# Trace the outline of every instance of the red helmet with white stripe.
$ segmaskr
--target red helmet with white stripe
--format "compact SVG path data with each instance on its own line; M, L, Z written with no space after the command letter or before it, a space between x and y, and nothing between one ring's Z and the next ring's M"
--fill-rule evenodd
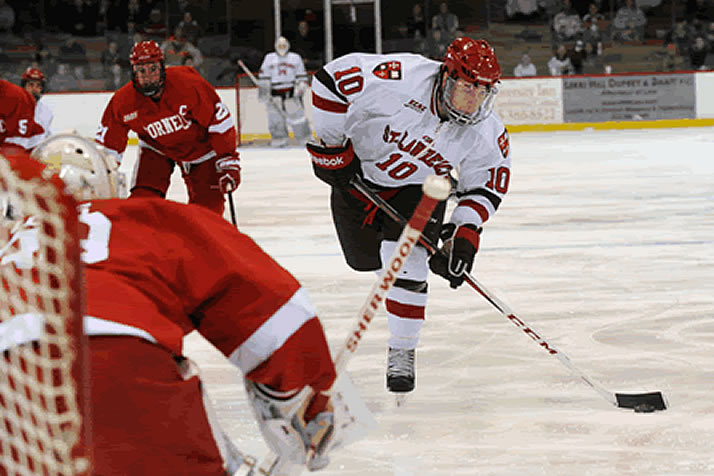
M154 96L160 93L163 89L165 82L165 72L164 55L161 49L157 43L153 41L142 41L136 43L132 48L129 59L132 66L132 82L135 89L140 93L146 96ZM139 81L137 77L137 66L152 64L153 63L158 63L160 69L158 79L149 82Z
M495 95L498 91L496 85L500 80L502 72L493 48L484 40L474 40L470 38L460 37L454 40L447 49L443 64L447 74L445 80L440 84L443 104L451 119L460 124L474 124L486 118L492 111ZM458 80L475 87L485 87L486 91L484 100L475 111L465 111L454 103L454 91L455 85Z
M24 72L21 77L22 81L26 81L33 80L40 81L44 83L45 79L45 75L39 69L32 67L28 67Z

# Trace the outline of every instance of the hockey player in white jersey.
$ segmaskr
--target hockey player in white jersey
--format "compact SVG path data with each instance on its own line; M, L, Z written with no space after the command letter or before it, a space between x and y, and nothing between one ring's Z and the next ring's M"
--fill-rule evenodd
M440 237L449 259L429 258L426 248L416 247L386 300L389 329L387 387L391 392L409 392L415 388L415 350L426 314L428 269L448 280L453 289L464 283L463 272L470 272L479 244L482 225L496 212L509 187L511 160L508 133L493 108L501 72L495 53L486 41L458 37L449 45L443 63L412 54L379 55L354 53L336 59L317 72L313 81L313 121L319 142L307 144L316 176L331 186L331 211L344 256L349 266L358 271L378 270L392 253L401 230L393 220L373 207L367 199L350 185L350 180L357 174L404 216L410 217L421 195L421 185L429 174L447 175L454 171L458 177L455 193L458 202L447 222L442 225L446 206L438 207L424 233L436 242Z
M26 137L19 136L6 138L6 142L17 145L29 151L51 135L51 126L54 116L52 108L41 98L45 90L46 78L42 71L37 68L32 67L28 67L21 76L21 86L35 98L36 103L34 120L44 128L44 133Z
M288 125L290 126L298 143L303 144L312 137L312 132L304 111L303 96L308 87L308 79L303 60L299 54L289 51L290 45L287 39L280 37L275 44L275 52L270 52L265 56L261 66L258 78L259 98L266 105L268 117L268 125L271 136L271 146L276 147L283 147L288 144L289 136Z

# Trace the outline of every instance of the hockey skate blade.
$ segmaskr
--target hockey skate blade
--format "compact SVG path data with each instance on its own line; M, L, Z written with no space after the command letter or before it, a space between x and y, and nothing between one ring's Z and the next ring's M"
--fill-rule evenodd
M667 409L667 405L664 397L661 392L649 392L651 393L630 394L616 393L617 405L620 408L633 409L637 411L644 412L662 411Z

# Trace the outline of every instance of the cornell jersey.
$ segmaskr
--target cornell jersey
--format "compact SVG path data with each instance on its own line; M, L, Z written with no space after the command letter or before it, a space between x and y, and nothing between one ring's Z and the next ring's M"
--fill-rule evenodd
M480 226L494 214L509 187L511 160L508 134L499 117L494 113L475 125L460 125L451 121L442 121L437 113L437 78L441 71L441 63L413 54L377 55L356 53L341 57L329 63L315 75L312 84L313 119L317 136L328 145L342 144L347 138L351 139L355 153L360 160L365 179L380 186L393 188L422 183L430 174L447 175L454 169L459 179L456 191L459 202L450 219L456 225L470 223Z
M43 127L35 121L35 101L32 95L20 87L5 80L0 79L0 121L0 145L4 142L7 137L19 137L26 139L44 133Z
M156 101L136 91L132 83L126 84L115 93L106 108L96 135L96 140L114 154L119 162L126 147L129 130L138 134L140 147L151 149L175 161L182 162L200 162L216 157L226 156L235 153L236 135L233 120L227 107L210 84L193 67L178 66L166 68L165 86L160 99Z

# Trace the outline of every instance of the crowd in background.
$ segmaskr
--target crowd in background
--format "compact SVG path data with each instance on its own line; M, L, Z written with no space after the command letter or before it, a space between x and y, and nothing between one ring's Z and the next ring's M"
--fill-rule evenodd
M29 66L40 68L47 78L47 91L98 90L115 90L130 80L128 53L132 43L142 39L152 39L161 45L168 65L193 65L210 81L218 86L232 84L238 69L234 61L241 56L255 71L264 53L271 49L272 43L226 39L229 34L209 30L206 26L208 0L0 0L0 72L4 78L19 83L19 75ZM651 59L653 71L714 69L714 6L712 0L680 0L676 13L666 0L507 0L487 4L503 4L505 16L498 21L525 26L521 36L516 35L505 48L519 50L516 59L510 64L505 59L504 74L519 76L593 73L588 67L615 45L657 45L657 52ZM486 37L499 23L474 24L472 16L463 13L468 2L425 0L399 4L409 6L408 11L396 16L383 15L384 51L410 51L441 60L449 43L458 36ZM299 7L300 1L283 0L283 35L290 40L292 50L302 56L309 72L318 69L324 62L324 31L322 11ZM335 57L350 51L374 51L374 19L370 7L335 7L333 11ZM535 61L528 42L549 43L552 57ZM537 27L548 27L546 36L534 32ZM232 38L243 30L228 26ZM648 29L653 21L664 27L655 30ZM627 71L623 64L617 71Z

